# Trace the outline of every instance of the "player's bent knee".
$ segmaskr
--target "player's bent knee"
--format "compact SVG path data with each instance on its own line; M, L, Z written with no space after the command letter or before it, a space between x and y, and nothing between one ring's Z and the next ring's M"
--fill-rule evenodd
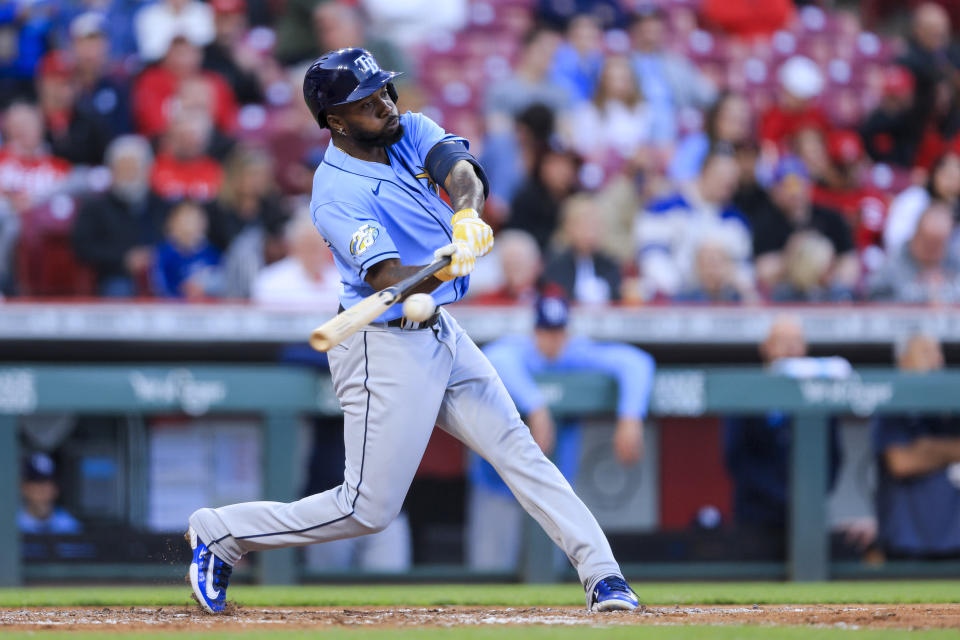
M209 508L202 508L195 511L189 516L188 521L191 526L195 526L200 523L204 523L208 521L211 514L213 514L213 509Z

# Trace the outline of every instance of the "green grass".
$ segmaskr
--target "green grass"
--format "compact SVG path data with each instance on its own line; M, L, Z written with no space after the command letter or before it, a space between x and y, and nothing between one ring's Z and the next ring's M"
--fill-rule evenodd
M437 640L511 640L519 638L537 640L622 640L640 638L647 640L782 640L809 640L813 638L828 640L937 640L957 637L956 630L936 631L812 629L781 627L706 627L702 626L662 627L556 628L558 627L537 627L353 630L287 631L272 629L265 631L242 631L195 633L176 632L177 640L264 640L278 638L282 640L372 640L396 639ZM111 631L107 637L102 633L70 632L70 640L85 640L106 637L119 640L125 638L155 638L168 637L164 634L144 632L130 633ZM29 632L4 633L4 639L63 638L62 632Z
M230 588L230 600L245 606L410 606L457 605L518 606L584 605L583 593L577 584L543 585L382 585L239 586ZM924 581L869 581L814 583L736 582L699 583L633 583L643 602L653 605L691 604L868 603L941 603L960 602L960 580L928 580ZM0 589L0 606L169 606L190 604L188 585L169 586L75 587L31 587Z

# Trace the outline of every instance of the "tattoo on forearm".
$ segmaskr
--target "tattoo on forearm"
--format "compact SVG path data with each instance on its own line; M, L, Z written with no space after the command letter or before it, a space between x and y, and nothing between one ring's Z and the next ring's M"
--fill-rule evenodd
M471 207L481 213L484 202L483 185L472 165L464 159L454 165L445 181L444 188L450 197L455 211Z

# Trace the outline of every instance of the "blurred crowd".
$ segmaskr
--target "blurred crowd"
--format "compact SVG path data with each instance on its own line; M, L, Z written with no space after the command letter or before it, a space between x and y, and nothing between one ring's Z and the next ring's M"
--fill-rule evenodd
M47 1L0 3L0 293L6 296L81 296L251 299L262 303L333 307L339 280L307 211L312 175L330 138L314 123L301 98L302 77L309 62L325 50L360 45L370 49L382 67L403 72L397 83L400 110L421 111L471 142L491 181L485 216L499 232L494 257L480 262L470 291L474 303L529 303L550 283L580 304L884 301L941 304L960 299L960 54L950 13L938 3L913 2L880 16L881 1L838 8L829 2L718 0L405 0L154 0Z

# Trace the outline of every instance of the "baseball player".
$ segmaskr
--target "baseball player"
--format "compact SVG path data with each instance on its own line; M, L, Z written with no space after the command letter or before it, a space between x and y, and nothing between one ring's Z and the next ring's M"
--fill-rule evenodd
M398 114L393 72L384 72L366 50L348 47L318 57L304 76L304 98L320 126L331 129L332 140L314 177L311 211L316 226L330 246L343 283L341 305L346 308L412 274L438 257L451 256L451 262L417 290L432 293L440 309L423 323L405 320L398 305L328 352L332 380L344 414L345 465L343 485L292 503L252 502L196 511L190 516L187 536L194 552L189 571L195 596L208 612L223 611L232 567L248 551L304 545L380 532L398 515L435 423L491 462L522 505L569 557L585 589L587 606L592 610L635 609L639 599L626 583L598 522L536 444L491 364L442 305L458 301L466 292L475 261L493 246L492 230L480 218L487 191L486 178L464 139L447 133L421 113ZM440 186L448 193L453 209L439 197Z

